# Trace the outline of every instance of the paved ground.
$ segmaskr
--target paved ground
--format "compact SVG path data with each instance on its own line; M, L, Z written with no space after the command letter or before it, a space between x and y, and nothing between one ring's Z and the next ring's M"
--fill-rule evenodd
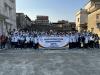
M100 52L99 48L98 50L81 50L77 49L73 50L42 50L38 51L32 50L26 49L28 50L8 50L0 51L0 75L100 75Z

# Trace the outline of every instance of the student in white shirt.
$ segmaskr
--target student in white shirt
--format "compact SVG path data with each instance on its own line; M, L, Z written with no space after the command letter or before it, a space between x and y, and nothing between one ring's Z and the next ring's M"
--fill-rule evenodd
M36 37L34 38L35 46L35 47L33 48L38 49L39 46L38 37Z
M25 38L22 34L20 37L19 44L20 42L20 47L21 49L25 47L24 44L25 46Z
M89 44L89 35L85 35L84 38L85 36L85 43L84 48L88 48Z
M72 34L70 32L69 37L69 49L72 49L72 41L73 43L72 38Z
M19 37L20 36L16 35L14 37L14 42L15 48L18 48L19 41Z
M94 42L95 38L94 40L94 35L90 35L90 39L89 37L90 42L89 46L90 48L94 48Z
M72 48L76 48L76 39L75 34L72 34L71 38L72 36Z
M30 42L30 37L28 36L26 36L26 40L25 43L27 48L29 48Z

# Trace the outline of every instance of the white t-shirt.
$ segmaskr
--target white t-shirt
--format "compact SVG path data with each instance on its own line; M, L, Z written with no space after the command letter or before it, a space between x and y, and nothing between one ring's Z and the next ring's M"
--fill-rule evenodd
M72 35L72 42L76 42L76 38L75 35Z
M73 36L69 36L69 43L72 43L73 42L72 37Z
M94 41L94 39L91 35L90 37L90 41Z
M15 36L14 41L14 42L18 42L19 38L19 36Z
M35 36L34 41L35 44L38 43L38 38L36 37Z
M27 36L26 39L26 43L30 42L30 37Z
M13 35L11 38L11 42L14 42L15 41L15 37Z
M89 41L89 37L87 36L85 36L85 43L88 43Z
M20 40L23 41L26 39L24 37L20 37Z

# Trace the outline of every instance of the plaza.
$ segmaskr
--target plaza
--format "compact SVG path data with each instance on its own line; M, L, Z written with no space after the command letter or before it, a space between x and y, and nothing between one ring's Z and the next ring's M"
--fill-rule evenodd
M80 0L76 2L77 1L65 0L56 0L58 1L52 0L34 0L30 1L26 0L0 0L0 75L100 75L100 1L98 0L82 0L80 3ZM81 7L87 2L87 3L82 9ZM76 13L76 9L81 9L77 12Z
M24 50L24 49L22 50L18 49L20 50L13 49L15 50L9 49L11 50L1 50L0 53L0 75L99 75L100 73L100 50L98 49L82 49L84 50L80 49L75 49L71 50L67 49L57 50L47 50L42 49L38 50L28 49Z

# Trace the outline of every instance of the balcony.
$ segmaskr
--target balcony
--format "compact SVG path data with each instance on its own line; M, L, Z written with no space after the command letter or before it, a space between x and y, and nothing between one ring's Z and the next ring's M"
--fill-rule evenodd
M96 19L96 22L99 23L100 23L100 19Z
M0 6L0 18L4 19L8 18L7 15L7 14L4 10L2 6Z
M100 9L100 2L89 2L85 7L86 10L90 13L91 13L97 10L98 9Z
M9 7L14 8L15 6L15 2L13 2L10 0L5 0L5 5L6 3Z
M100 23L97 23L96 26L99 30L100 28Z

